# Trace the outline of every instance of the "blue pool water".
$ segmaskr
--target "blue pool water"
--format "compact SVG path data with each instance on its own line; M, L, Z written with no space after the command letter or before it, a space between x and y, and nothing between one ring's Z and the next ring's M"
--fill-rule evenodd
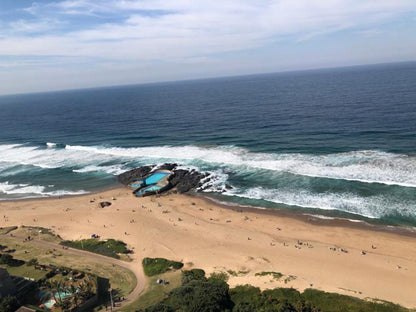
M137 188L143 186L145 181L143 180L137 180L129 185L132 186L130 187Z
M157 191L161 189L161 187L157 185L150 185L152 186L145 187L137 192L136 195L136 196L140 196L144 194L144 193Z
M155 173L154 173L150 176L145 179L146 184L149 185L157 183L160 180L170 174L171 173L165 172L157 172Z
M137 166L175 161L183 166L213 173L206 193L225 201L273 209L278 208L392 224L416 225L416 63L403 63L201 80L0 97L0 199L56 196L89 192L98 188L116 185L115 175ZM231 185L233 189L226 189L225 184Z

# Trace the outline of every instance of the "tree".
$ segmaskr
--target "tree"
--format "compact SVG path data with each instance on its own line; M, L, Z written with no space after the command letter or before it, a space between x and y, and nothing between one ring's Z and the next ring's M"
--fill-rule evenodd
M186 270L182 272L182 276L181 279L182 285L189 283L190 281L197 280L206 281L205 273L204 270L200 269L193 269L191 270Z
M31 266L39 264L38 263L38 262L37 258L33 258L29 260L26 262L27 267L28 266Z
M6 296L0 303L0 311L3 312L13 312L17 310L20 306L20 305L16 297L10 296Z

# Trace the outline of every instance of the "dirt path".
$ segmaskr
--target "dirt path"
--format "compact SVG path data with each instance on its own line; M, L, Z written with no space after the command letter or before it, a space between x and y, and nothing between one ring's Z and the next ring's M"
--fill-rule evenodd
M146 279L142 267L141 263L136 262L138 261L127 262L109 257L94 253L82 250L66 247L62 249L63 246L55 243L35 239L27 242L27 243L47 248L59 250L59 251L69 255L93 259L97 261L104 262L111 264L120 266L129 270L134 273L137 283L135 287L130 294L127 295L123 301L117 303L117 309L123 307L128 304L137 299L140 295L146 288ZM24 237L14 236L14 238L24 240Z

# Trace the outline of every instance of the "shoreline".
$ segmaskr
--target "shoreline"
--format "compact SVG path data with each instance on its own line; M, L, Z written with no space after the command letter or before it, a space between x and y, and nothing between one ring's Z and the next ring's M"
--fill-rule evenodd
M292 218L308 223L319 226L336 226L365 230L377 231L407 236L416 237L416 227L412 226L393 225L378 223L372 223L362 220L357 220L339 217L329 217L316 214L290 210L282 208L273 208L275 209L251 206L246 206L220 201L201 193L196 193L194 194L184 194L187 196L192 196L204 198L206 201L211 202L219 206L236 211L243 211L286 218Z
M383 223L369 222L363 220L319 215L312 212L295 211L282 208L268 208L257 206L241 205L236 203L223 201L217 199L202 192L191 192L180 195L192 197L201 198L207 202L212 203L218 206L235 211L249 212L286 218L293 218L303 222L319 226L336 226L358 229L385 232L412 237L416 237L416 226L398 225L392 225ZM83 194L79 194L56 196L40 197L13 199L0 200L0 203L26 202L35 201L46 201L50 200L74 198L88 196L92 196L106 192L123 188L130 191L128 187L116 181L115 184L110 186L99 188ZM167 196L173 192L167 192L158 196Z
M125 187L117 187L106 191L77 196L18 201L0 202L0 227L16 225L37 226L48 228L65 239L75 240L89 238L95 233L104 239L112 238L124 241L135 252L132 256L134 264L140 266L143 257L160 257L181 261L185 264L185 269L202 268L209 274L213 272L235 272L229 278L230 287L247 283L260 288L293 287L300 290L312 288L364 298L378 298L410 307L416 307L416 298L412 295L416 273L416 241L413 235L378 230L368 226L350 222L323 219L309 220L311 216L289 214L285 212L251 208L237 208L218 204L203 196L175 194L137 198ZM294 277L290 281L273 279L269 276L257 276L261 272L279 272L288 277ZM100 201L109 201L112 205L104 208L99 207Z
M34 201L39 200L49 200L60 199L73 198L87 196L101 193L124 187L126 187L117 181L114 185L109 186L105 187L101 187L93 190L90 192L86 191L86 193L80 194L70 194L55 196L36 197L26 198L4 199L5 200L0 199L0 204L2 203L17 202Z

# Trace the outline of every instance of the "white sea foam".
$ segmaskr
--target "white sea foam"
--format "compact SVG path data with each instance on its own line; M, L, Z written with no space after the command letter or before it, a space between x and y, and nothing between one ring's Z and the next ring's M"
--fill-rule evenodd
M208 172L208 176L201 181L201 186L199 189L205 192L224 192L227 190L226 186L226 182L228 178L228 175L226 174L221 170L214 170L216 171L212 171Z
M302 207L345 211L373 218L377 218L397 212L399 215L416 217L415 204L404 199L399 201L380 194L369 197L363 197L354 193L319 193L300 188L284 189L254 187L243 189L226 190L225 186L232 171L238 174L252 174L258 178L264 173L271 177L273 173L289 173L293 175L355 181L412 187L416 187L416 156L375 151L359 151L322 155L278 153L254 153L242 148L230 146L213 147L185 146L166 146L127 148L96 146L74 146L68 145L63 148L49 148L14 144L0 145L0 161L2 173L9 174L13 167L21 169L21 165L42 168L66 168L81 174L96 172L103 172L109 174L118 174L130 167L125 163L160 164L164 162L179 162L183 167L210 172L210 179L204 180L201 189L210 192L223 192L227 195L256 199ZM0 183L0 193L25 195L30 194L41 196L66 195L37 185L13 185L6 183Z
M363 197L350 193L313 193L309 191L300 189L287 190L275 189L268 189L260 187L253 187L245 190L237 189L233 189L226 192L226 195L252 199L263 200L275 203L306 208L311 208L329 210L337 210L359 215L370 218L379 218L388 215L393 212L396 212L403 216L407 216L416 217L416 211L414 208L414 203L404 201L400 202L396 202L383 195L379 195L368 197Z
M331 217L317 214L316 215L314 214L305 214L303 215L309 216L320 219L327 220L332 220L336 219L335 217Z
M57 146L57 143L48 142L46 143L47 147L48 147L52 148Z
M18 184L12 184L8 182L0 183L0 194L2 193L8 195L24 195L22 194L33 195L30 197L35 197L39 196L42 197L53 196L76 195L86 194L87 192L83 190L74 191L62 190L53 190L45 191L46 187L40 185Z
M159 161L173 161L185 163L189 165L200 162L222 166L230 166L243 168L263 169L306 176L357 181L368 183L377 183L410 187L416 187L416 157L375 151L358 151L325 155L252 153L242 148L228 147L202 148L204 147L190 146L174 147L170 146L133 148L113 148L78 146L67 146L66 149L73 151L78 151L95 155L105 155L113 157L140 159Z
M94 146L74 146L68 145L61 149L36 147L21 145L0 145L0 162L12 165L20 164L36 166L42 168L80 168L74 170L82 170L86 168L84 172L95 171L89 169L106 162L117 163L136 161L142 163L178 162L187 166L231 168L237 172L251 171L261 169L304 176L356 181L367 183L380 183L388 185L396 185L408 187L416 187L416 156L389 153L377 151L359 151L322 155L278 153L252 153L245 149L229 146L215 147L181 146L164 146L129 148Z
M77 173L96 172L104 172L110 174L117 175L122 173L126 171L126 169L121 165L101 166L91 165L86 166L80 169L75 169L72 171Z

